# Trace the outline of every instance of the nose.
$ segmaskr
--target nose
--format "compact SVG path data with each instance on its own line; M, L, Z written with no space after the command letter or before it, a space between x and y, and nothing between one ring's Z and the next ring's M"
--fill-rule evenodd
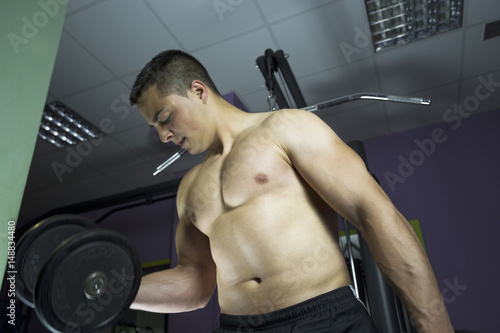
M160 139L163 143L167 143L172 140L172 139L174 136L172 132L167 130L161 131L163 132L158 131L158 134Z

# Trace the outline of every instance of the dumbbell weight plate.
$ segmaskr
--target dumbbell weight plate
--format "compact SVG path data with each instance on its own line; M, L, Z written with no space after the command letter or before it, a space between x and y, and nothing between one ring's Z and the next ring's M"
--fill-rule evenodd
M34 298L36 312L42 323L53 332L94 332L112 324L128 309L135 298L140 285L141 277L141 263L138 255L126 238L119 234L109 230L95 229L79 234L64 242L54 251L41 270L35 285Z
M34 307L33 298L33 293L34 287L38 274L46 260L54 249L66 239L85 231L97 227L94 222L82 216L69 214L51 216L50 217L38 223L25 232L17 243L16 250L16 269L17 273L16 286L16 294L20 300L31 307Z

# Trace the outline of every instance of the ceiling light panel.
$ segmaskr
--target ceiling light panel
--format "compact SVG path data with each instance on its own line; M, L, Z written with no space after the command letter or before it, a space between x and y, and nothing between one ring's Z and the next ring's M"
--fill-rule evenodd
M38 136L47 141L60 148L70 145L75 145L81 142L99 138L105 135L103 132L65 105L59 102L53 102L45 106L43 113Z
M402 45L446 32L452 30L462 27L463 5L464 0L365 0L369 23L375 52Z

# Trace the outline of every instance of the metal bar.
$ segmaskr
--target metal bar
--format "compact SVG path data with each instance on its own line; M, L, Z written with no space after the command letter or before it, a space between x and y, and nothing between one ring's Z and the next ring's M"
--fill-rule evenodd
M187 151L183 149L181 149L173 155L166 161L156 168L156 170L160 169L164 167L164 165L169 164L171 161L172 160L177 158L176 154L180 154L181 155L185 153Z
M304 110L313 112L322 109L327 108L341 104L358 100L374 100L405 103L423 105L431 105L431 100L427 98L413 97L399 96L375 93L357 93L326 101L315 105L302 108ZM162 171L182 156L187 150L181 149L155 169L157 170L152 175L156 175ZM263 68L260 69L265 77L266 76Z
M120 206L112 209L94 221L97 224L101 223L104 220L113 214L119 211L125 210L141 206L154 204L156 202L174 198L175 198L177 194L176 192L159 198L155 198L151 197L139 202L124 206Z
M290 107L284 95L278 82L274 76L274 68L269 68L269 65L267 61L266 56L261 56L256 59L257 68L259 68L265 80L266 87L276 98L278 104L281 109L286 109ZM272 52L271 50L266 50L267 53Z
M181 149L173 155L166 161L159 166L158 166L156 170L153 174L153 176L155 176L166 168L182 156L186 151L185 149Z
M287 60L283 51L278 49L275 54L275 58L280 71L284 78L290 92L295 102L297 108L302 108L307 106L307 105L299 87L295 77L291 68Z
M349 257L351 266L351 270L353 279L354 287L356 294L356 295L359 299L359 292L356 274L354 263L354 259L353 255L351 242L350 235L350 230L348 226L348 223L346 219L342 217L344 224L346 236L346 241L348 249Z
M411 97L390 95L375 93L356 93L326 101L321 103L303 108L303 110L314 112L321 109L327 108L349 102L360 100L375 100L393 102L422 105L431 105L431 99L427 98L415 97Z

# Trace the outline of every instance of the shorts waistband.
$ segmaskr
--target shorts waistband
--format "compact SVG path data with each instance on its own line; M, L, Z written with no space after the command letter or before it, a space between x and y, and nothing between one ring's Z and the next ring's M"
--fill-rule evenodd
M355 302L359 302L353 292L351 286L345 286L315 297L287 308L282 309L264 314L254 315L234 315L220 314L220 322L221 328L237 330L238 329L249 329L268 328L277 325L283 324L289 321L299 320L305 317L308 317L315 313L321 312L327 309L340 310Z

